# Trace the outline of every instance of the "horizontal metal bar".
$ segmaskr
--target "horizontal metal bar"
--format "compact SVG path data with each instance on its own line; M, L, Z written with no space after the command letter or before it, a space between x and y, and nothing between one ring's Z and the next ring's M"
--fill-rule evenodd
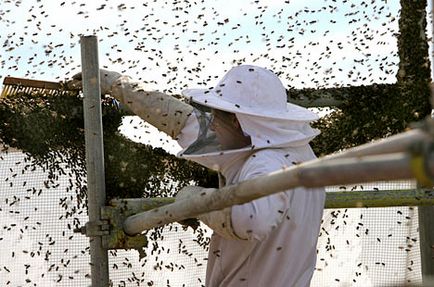
M124 221L124 231L128 234L133 235L148 229L169 223L195 217L201 214L215 210L219 210L233 205L245 203L261 197L297 187L309 187L331 186L341 184L349 184L365 182L373 182L385 180L413 179L414 175L411 166L412 156L406 153L393 154L329 160L316 160L308 162L266 175L258 177L216 190L209 193L201 193L196 196L192 196L185 200L177 201L171 204L129 217ZM434 158L432 154L426 157L430 173L434 171Z
M326 192L325 209L352 208L364 208L385 207L408 206L429 206L434 205L434 189L403 189L401 190L375 190L353 191L330 191ZM175 202L175 197L166 197L164 198L141 198L119 199L114 199L110 201L110 207L123 210L128 210L128 214L135 214Z
M347 149L343 151L331 154L318 159L322 161L334 159L364 156L373 155L382 155L391 153L404 152L415 146L423 143L427 143L431 141L431 135L421 129L415 129L404 132L385 138L351 148ZM434 125L434 122L429 119L423 124L430 125Z
M410 189L406 190L384 190L354 191L326 192L326 199L325 208L329 209L346 208L381 207L410 206L427 206L434 205L434 190L430 189Z

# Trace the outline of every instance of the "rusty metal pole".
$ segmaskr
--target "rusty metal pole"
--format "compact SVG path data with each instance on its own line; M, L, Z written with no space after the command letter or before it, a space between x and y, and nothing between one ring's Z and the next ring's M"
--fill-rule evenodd
M82 72L84 101L84 118L86 153L87 185L88 193L88 209L89 221L86 225L86 233L90 238L91 274L92 286L109 286L108 259L107 251L102 244L102 234L101 207L105 205L105 184L102 121L100 83L97 36L83 36L80 38L81 48Z

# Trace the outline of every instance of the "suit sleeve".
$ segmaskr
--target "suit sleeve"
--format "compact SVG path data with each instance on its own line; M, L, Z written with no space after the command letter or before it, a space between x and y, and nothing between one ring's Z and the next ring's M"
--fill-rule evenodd
M232 226L235 234L240 238L246 240L256 240L260 241L265 240L268 236L282 221L286 214L289 207L290 199L286 192L281 192L269 196L263 197L253 201L240 205L236 205L232 207L231 216ZM282 163L266 157L255 159L247 162L241 173L241 180L245 180L261 176L282 168Z

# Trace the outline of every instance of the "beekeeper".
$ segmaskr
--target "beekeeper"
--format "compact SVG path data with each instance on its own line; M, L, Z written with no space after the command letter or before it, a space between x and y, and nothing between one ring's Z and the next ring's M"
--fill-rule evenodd
M316 114L304 108L288 103L285 88L273 72L257 66L241 65L231 69L213 89L187 89L181 93L195 103L194 107L163 93L147 90L144 85L118 73L105 70L100 71L102 93L110 94L143 119L177 140L183 149L179 156L220 172L220 187L270 173L316 157L308 144L319 132L309 126L317 118ZM296 188L199 216L201 220L213 230L209 251L206 279L206 286L259 286L287 287L292 286L309 286L316 262L316 247L323 211L325 196L324 188ZM210 189L195 187L186 187L177 194L177 199L185 199L197 192L206 192Z

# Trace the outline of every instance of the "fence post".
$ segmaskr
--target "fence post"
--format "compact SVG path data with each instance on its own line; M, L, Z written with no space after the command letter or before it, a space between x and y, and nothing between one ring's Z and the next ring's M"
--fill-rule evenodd
M421 259L421 270L422 274L423 286L432 286L433 281L434 277L434 206L419 206L418 209L419 233L419 240ZM431 8L431 16L434 12L434 0L431 0L429 4L427 1L427 6ZM431 50L431 76L433 72L432 69L434 52ZM434 104L434 91L431 86L431 103ZM431 21L431 31L433 37L434 35L434 21Z
M83 36L80 38L81 48L82 73L84 101L83 99L86 152L87 186L88 192L88 209L89 221L87 225L87 233L90 237L91 273L92 286L109 286L108 259L107 249L103 248L101 235L99 233L102 225L101 216L101 207L105 205L105 186L104 163L103 140L100 86L97 37L95 36Z
M433 278L434 276L434 228L433 224L434 214L434 206L419 206L418 209L420 246L421 260L422 278L424 283ZM428 285L422 285L425 286L430 286Z

